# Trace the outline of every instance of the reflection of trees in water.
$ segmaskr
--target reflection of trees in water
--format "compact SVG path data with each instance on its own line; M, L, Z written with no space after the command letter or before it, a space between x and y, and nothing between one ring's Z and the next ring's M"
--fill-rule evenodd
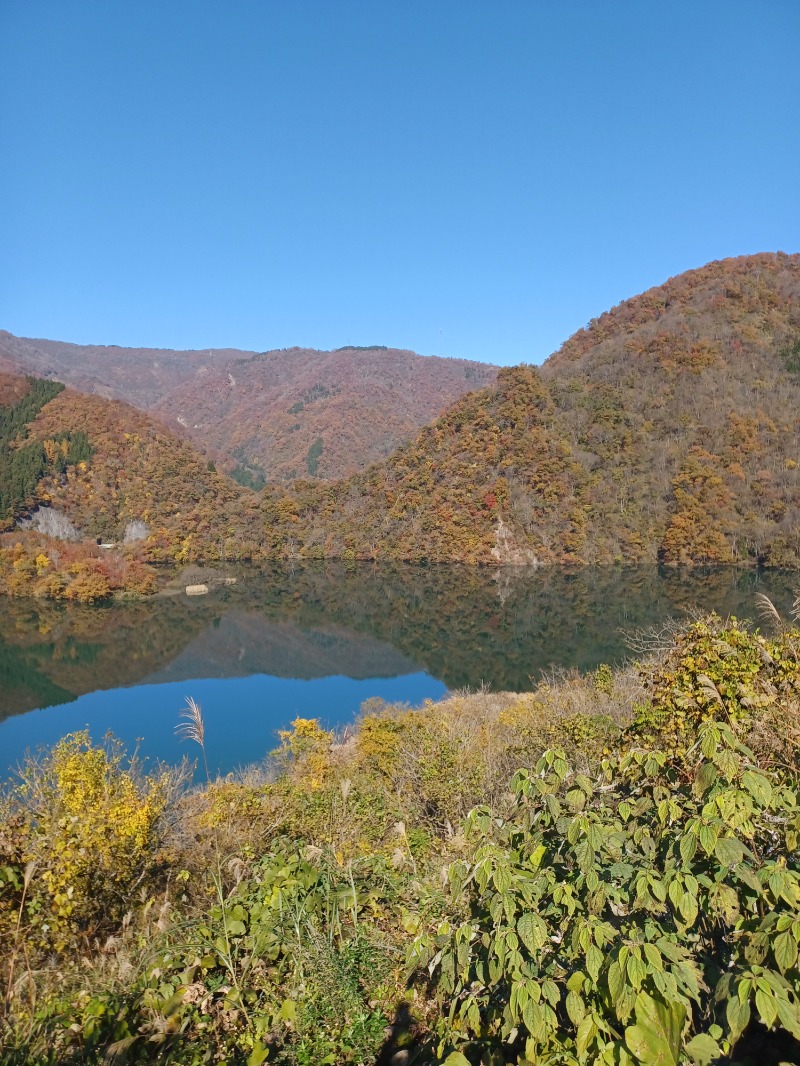
M751 616L754 592L765 590L784 608L791 602L791 589L797 576L724 570L701 573L659 572L653 568L629 570L601 568L567 572L560 570L504 570L446 565L425 567L329 567L296 574L293 579L300 601L295 609L304 624L312 625L319 614L388 641L452 688L488 684L495 689L524 689L549 666L592 669L600 662L617 662L627 654L623 632L653 625L694 608Z
M200 599L177 597L102 608L5 599L0 634L0 716L65 701L84 692L131 685L168 664L197 637L231 610L250 612L269 622L293 623L300 630L323 631L332 624L387 643L452 688L487 684L494 689L524 689L549 666L592 669L600 662L617 662L626 655L624 632L650 626L696 608L753 617L753 596L761 590L773 597L780 611L788 612L797 575L728 570L684 573L649 569L520 570L441 565L425 567L327 563L295 569L238 570L239 582Z
M209 624L209 619L187 610L175 600L150 601L107 607L94 607L28 599L4 598L0 630L0 719L35 708L68 702L85 692L133 685L158 665L174 658L191 639Z

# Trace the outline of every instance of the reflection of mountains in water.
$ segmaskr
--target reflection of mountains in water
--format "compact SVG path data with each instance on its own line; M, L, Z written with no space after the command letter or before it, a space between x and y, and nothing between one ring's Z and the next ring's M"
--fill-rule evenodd
M355 679L399 676L417 672L417 665L390 645L368 635L353 633L340 626L331 626L324 629L306 630L290 622L274 622L235 606L201 632L177 657L141 680L148 684L207 677L219 678L248 676L259 674L307 680L340 674Z
M525 690L547 667L593 669L599 662L617 662L627 654L624 632L655 625L691 609L752 617L755 592L765 591L787 615L798 575L728 570L685 574L648 569L502 570L461 566L350 566L328 563L293 570L237 570L238 583L195 599L179 596L101 609L26 600L4 600L0 629L0 717L73 699L86 692L152 682L263 673L292 678L316 678L334 674L360 678L395 676L424 670L453 688L487 685L494 689Z

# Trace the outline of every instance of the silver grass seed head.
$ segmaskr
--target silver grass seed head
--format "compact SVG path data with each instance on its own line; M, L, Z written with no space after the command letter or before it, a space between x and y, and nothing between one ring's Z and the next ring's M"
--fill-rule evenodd
M186 706L179 712L179 718L183 720L176 726L175 732L181 739L195 742L202 748L204 744L204 723L200 706L190 695L186 700Z

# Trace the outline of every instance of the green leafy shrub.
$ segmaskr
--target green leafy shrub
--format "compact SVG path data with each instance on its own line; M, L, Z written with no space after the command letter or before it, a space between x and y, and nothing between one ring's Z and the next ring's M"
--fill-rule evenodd
M762 771L728 725L707 721L685 757L636 749L608 759L594 778L572 772L561 752L552 749L542 757L534 773L520 772L512 782L515 801L509 816L498 823L487 808L477 808L467 820L468 852L447 870L452 910L436 931L418 936L410 958L416 969L426 968L443 1002L441 1050L460 1045L470 1056L490 1047L540 1064L651 1064L706 1063L731 1053L752 1019L800 1040L798 949L800 941L800 873L796 859L800 828L800 802L794 781L786 773Z
M278 842L231 894L193 920L174 920L156 940L147 965L125 995L101 994L83 1002L75 1024L84 1046L119 1041L130 1063L150 1063L157 1049L158 1060L185 1064L207 1062L210 1046L219 1060L258 1066L265 1061L292 1066L320 1066L373 1061L383 1039L387 1018L376 1001L398 982L400 952L376 932L376 921L396 894L389 868L379 860L341 866L318 849L299 850L290 842Z
M798 633L788 629L772 639L750 631L735 618L724 621L714 616L690 626L676 637L674 644L660 662L643 668L643 677L651 698L642 708L628 735L631 740L675 753L683 752L695 743L699 727L708 720L719 719L745 732L766 713L772 714L780 706L787 715L796 710L800 692L800 661L798 657ZM777 732L772 741L782 741Z

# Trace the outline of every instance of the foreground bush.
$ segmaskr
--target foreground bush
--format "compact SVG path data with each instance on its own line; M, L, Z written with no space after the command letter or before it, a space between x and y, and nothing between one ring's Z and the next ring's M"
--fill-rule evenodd
M0 877L0 926L6 934L23 926L29 954L33 948L60 951L70 949L87 936L111 932L130 908L132 892L154 866L159 842L159 822L164 811L172 774L165 772L144 778L118 745L93 746L86 733L76 733L62 740L39 762L28 763L19 783L4 799L3 868Z
M0 975L5 992L0 1062L11 1064L126 1063L335 1064L413 1063L673 1066L800 1061L800 882L797 753L800 632L787 629L768 639L731 620L709 619L678 632L656 660L636 669L551 679L529 694L463 694L413 710L370 703L353 732L339 737L302 718L282 734L268 772L176 792L165 774L142 775L114 746L93 747L84 735L68 738L24 772L22 788L6 795L0 821ZM202 715L193 704L187 736L203 744Z
M417 965L427 967L443 1000L443 1046L464 1040L471 1050L496 1048L538 1063L707 1063L731 1053L752 1019L800 1040L798 949L800 938L800 873L796 861L800 827L800 805L795 784L785 774L763 772L726 724L709 722L684 758L635 749L604 761L595 777L574 773L558 750L545 753L534 774L520 773L513 782L515 802L511 815L498 824L488 809L476 809L467 820L468 856L447 868L453 907L434 935L419 936L412 952Z

